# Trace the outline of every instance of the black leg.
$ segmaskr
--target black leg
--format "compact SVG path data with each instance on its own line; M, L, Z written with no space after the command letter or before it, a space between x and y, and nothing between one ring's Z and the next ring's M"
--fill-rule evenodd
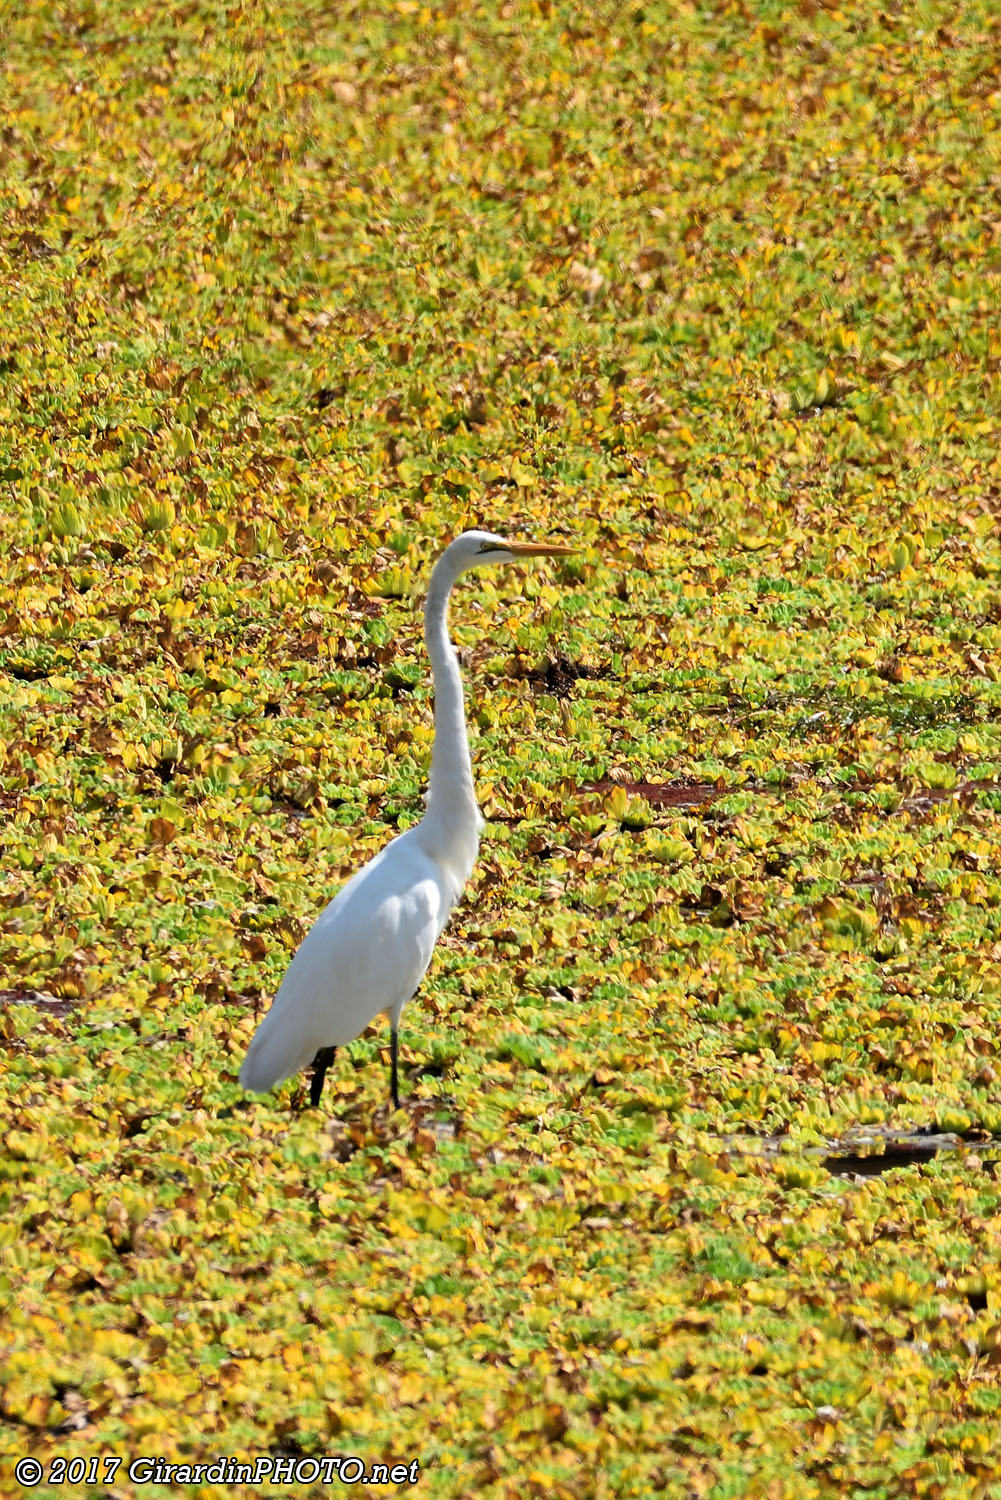
M394 1109L400 1109L398 1086L398 1032L394 1025L391 1030L391 1090Z
M319 1103L327 1070L334 1063L335 1047L326 1047L318 1050L313 1062L313 1071L310 1088L310 1102L313 1107L317 1106Z

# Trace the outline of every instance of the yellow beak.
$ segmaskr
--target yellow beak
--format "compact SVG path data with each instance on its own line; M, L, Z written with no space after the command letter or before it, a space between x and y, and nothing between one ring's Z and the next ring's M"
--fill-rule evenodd
M547 543L511 542L506 541L503 546L514 555L527 557L542 556L567 556L575 554L578 549L564 544Z

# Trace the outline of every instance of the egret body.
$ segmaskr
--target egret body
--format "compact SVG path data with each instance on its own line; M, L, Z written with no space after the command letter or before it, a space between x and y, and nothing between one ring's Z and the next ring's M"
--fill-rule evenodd
M482 825L473 784L459 663L448 635L447 613L450 591L465 570L536 556L563 556L575 550L564 545L511 542L485 531L465 531L446 548L432 571L425 607L425 638L434 684L434 740L425 815L419 824L396 837L351 878L320 915L295 954L269 1010L254 1035L239 1075L242 1085L262 1093L312 1063L311 1102L316 1105L336 1048L356 1038L381 1011L388 1015L391 1031L391 1090L394 1107L398 1107L398 1033L401 1014L430 964L434 946L473 869Z

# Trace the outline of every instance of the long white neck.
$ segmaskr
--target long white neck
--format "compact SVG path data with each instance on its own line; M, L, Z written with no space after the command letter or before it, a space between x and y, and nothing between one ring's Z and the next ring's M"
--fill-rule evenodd
M448 835L459 832L477 838L481 822L476 802L466 728L462 680L458 660L448 634L448 596L459 572L446 551L432 571L425 607L425 638L432 669L434 692L434 739L425 824Z

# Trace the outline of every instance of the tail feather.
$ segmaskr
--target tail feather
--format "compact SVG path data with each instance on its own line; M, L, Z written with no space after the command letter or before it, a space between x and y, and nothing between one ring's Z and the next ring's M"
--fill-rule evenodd
M241 1085L249 1090L263 1093L299 1071L312 1061L316 1048L310 1044L304 1047L302 1034L297 1035L294 1026L269 1024L273 1019L273 1012L261 1024L251 1043L241 1068L239 1078Z

